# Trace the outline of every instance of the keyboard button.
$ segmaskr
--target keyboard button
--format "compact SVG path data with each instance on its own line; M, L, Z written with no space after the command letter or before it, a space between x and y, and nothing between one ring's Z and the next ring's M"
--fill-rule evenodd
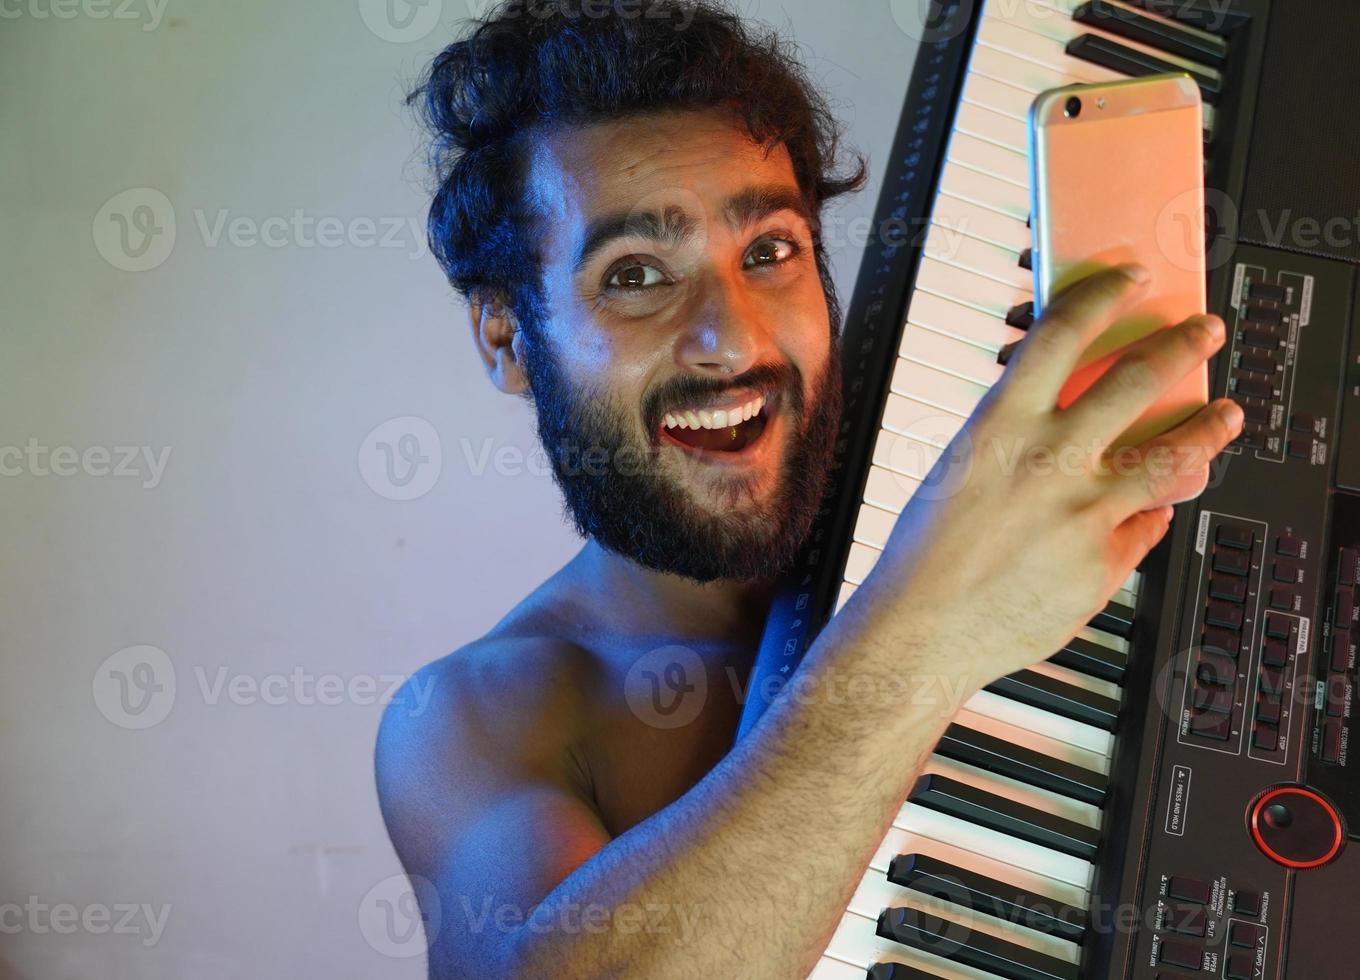
M1250 320L1275 326L1280 325L1284 319L1281 311L1274 308L1257 305L1248 306L1245 312L1245 317Z
M1173 875L1168 878L1166 895L1170 898L1202 905L1207 905L1212 895L1212 888L1211 884L1202 880L1185 876Z
M1212 562L1212 571L1231 575L1244 576L1248 575L1250 570L1250 556L1247 552L1235 551L1215 550Z
M1313 415L1306 413L1296 413L1291 416L1290 423L1290 428L1297 432L1312 434L1315 429L1315 419Z
M1348 547L1341 549L1339 567L1338 584L1346 586L1354 586L1357 582L1357 573L1360 569L1360 549Z
M1258 702L1256 716L1257 720L1272 725L1279 725L1282 715L1282 705L1278 699L1264 696Z
M1348 677L1335 674L1328 677L1325 692L1326 713L1329 717L1338 718L1343 717L1349 685Z
M1277 554L1287 557L1295 558L1300 557L1302 549L1302 544L1301 539L1291 535L1284 534L1278 537L1276 543L1276 550Z
M1262 723L1257 723L1254 728L1253 735L1253 744L1259 749L1266 751L1277 751L1279 738L1279 727Z
M1263 355L1247 353L1242 353L1239 357L1239 368L1259 374L1273 375L1277 370L1278 364L1273 358Z
M1241 577L1218 576L1210 580L1209 595L1214 598L1239 603L1244 603L1246 595L1246 580Z
M1242 342L1248 346L1261 350L1276 350L1281 346L1278 338L1272 333L1265 330L1253 329L1243 329L1242 334Z
M1237 659L1240 652L1241 639L1239 633L1219 628L1209 628L1204 631L1202 638L1202 649L1208 652Z
M1349 669L1350 659L1350 631L1346 629L1335 629L1330 638L1331 648L1330 669L1335 672L1344 672Z
M1271 588L1269 595L1269 604L1272 609L1283 611L1291 611L1294 607L1295 594L1293 590L1281 587Z
M1292 458L1307 460L1311 459L1312 451L1312 441L1310 437L1296 436L1288 438L1287 445L1288 455Z
M1201 947L1183 942L1165 939L1161 943L1159 954L1159 963L1198 971L1202 966L1203 960L1203 952Z
M1246 890L1239 890L1234 893L1233 906L1234 911L1240 914L1256 917L1260 916L1262 905L1262 897L1259 892Z
M1221 686L1230 686L1234 684L1236 679L1236 665L1232 660L1202 653L1197 670L1197 675L1200 681L1206 684Z
M1340 722L1333 720L1324 722L1320 736L1320 748L1322 760L1327 763L1332 764L1339 762L1342 745L1342 728Z
M1237 922L1232 924L1229 936L1229 943L1233 946L1252 949L1256 948L1265 935L1265 931L1263 927L1256 925Z
M1164 926L1166 930L1202 938L1206 933L1206 916L1204 907L1182 908L1173 908L1167 909L1164 920Z
M1266 436L1263 430L1257 426L1246 424L1235 441L1231 444L1253 450L1263 450L1266 446Z
M1211 712L1221 714L1230 714L1232 709L1234 692L1231 688L1200 683L1195 685L1192 696L1192 703L1195 709L1202 712Z
M1192 713L1189 726L1192 734L1205 738L1222 741L1228 740L1231 735L1231 716L1203 712Z
M1267 426L1271 424L1272 413L1269 406L1252 403L1247 403L1237 400L1243 411L1246 422L1258 425Z
M1265 667L1261 670L1260 675L1261 690L1267 694L1277 696L1281 694L1283 690L1284 675L1282 669Z
M1335 601L1333 617L1333 622L1340 627L1348 627L1353 618L1354 610L1354 602L1353 591L1349 588L1338 588L1335 594Z
M1235 389L1237 393L1260 399L1267 400L1274 398L1275 392L1273 385L1268 381L1252 378L1237 378L1235 384Z
M1274 639L1267 639L1263 646L1262 662L1266 665L1272 667L1284 667L1288 661L1288 648L1282 640Z
M1265 630L1266 636L1278 639L1284 639L1288 637L1290 632L1290 622L1287 618L1267 613L1265 619Z
M1254 968L1254 955L1246 953L1233 953L1227 957L1224 976L1226 980L1253 980L1255 975Z
M1252 282L1247 293L1250 298L1279 303L1284 303L1286 298L1286 290L1284 286L1262 282Z
M1296 583L1298 580L1299 570L1299 566L1291 562L1277 561L1272 565L1272 577L1274 581L1285 583Z
M1226 524L1218 526L1215 536L1215 542L1223 547L1249 551L1255 543L1254 532L1249 529Z
M1243 622L1243 611L1241 606L1211 599L1208 604L1206 615L1206 623L1211 626L1221 627L1232 630L1240 630Z

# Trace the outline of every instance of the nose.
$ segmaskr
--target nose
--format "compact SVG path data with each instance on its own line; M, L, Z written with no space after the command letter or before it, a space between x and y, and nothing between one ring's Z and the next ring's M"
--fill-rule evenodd
M770 360L773 345L771 324L765 322L768 314L744 295L741 284L714 274L707 283L703 301L677 339L675 351L677 363L688 369L712 376L738 376L763 360Z

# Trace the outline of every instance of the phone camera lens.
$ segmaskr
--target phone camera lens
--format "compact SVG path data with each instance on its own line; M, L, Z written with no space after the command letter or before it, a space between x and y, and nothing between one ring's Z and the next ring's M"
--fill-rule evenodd
M1065 115L1069 118L1075 118L1080 114L1082 106L1080 98L1075 96L1067 98L1065 105Z

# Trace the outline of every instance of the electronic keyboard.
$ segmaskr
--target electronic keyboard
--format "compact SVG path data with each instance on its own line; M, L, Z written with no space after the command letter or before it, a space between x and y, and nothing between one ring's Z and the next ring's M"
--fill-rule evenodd
M1360 751L1356 739L1356 585L1360 575L1360 138L1360 5L1350 0L1126 0L1120 3L1067 0L948 0L931 4L875 216L876 237L861 266L843 332L845 413L831 482L807 546L772 607L740 729L747 732L766 705L759 695L790 676L815 635L871 570L898 515L1033 323L1026 112L1036 93L1057 86L1187 70L1203 93L1209 240L1209 308L1227 321L1230 339L1212 362L1212 397L1231 395L1245 408L1244 433L1218 460L1207 492L1179 508L1169 534L1089 625L1045 662L995 682L967 702L948 728L870 863L812 976L816 980L1191 978L1360 978L1354 929L1360 922Z

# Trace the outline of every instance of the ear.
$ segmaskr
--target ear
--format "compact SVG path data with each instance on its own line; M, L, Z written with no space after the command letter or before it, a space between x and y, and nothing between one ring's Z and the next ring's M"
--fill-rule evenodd
M475 344L493 383L503 392L510 394L522 394L529 388L520 353L521 338L518 332L518 324L512 312L502 298L477 293L469 296L469 318Z

